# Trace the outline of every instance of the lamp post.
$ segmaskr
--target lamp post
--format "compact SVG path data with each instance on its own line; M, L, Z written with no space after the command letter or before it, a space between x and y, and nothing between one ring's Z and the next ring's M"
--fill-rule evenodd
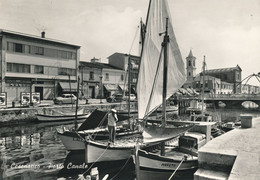
M102 81L103 76L101 74L100 79L100 103L102 103L103 92L103 88Z

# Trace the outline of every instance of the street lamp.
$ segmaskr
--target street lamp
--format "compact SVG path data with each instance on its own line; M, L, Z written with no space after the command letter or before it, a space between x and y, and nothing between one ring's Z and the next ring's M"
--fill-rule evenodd
M102 81L103 76L101 74L100 79L100 103L102 103L103 92L103 88Z

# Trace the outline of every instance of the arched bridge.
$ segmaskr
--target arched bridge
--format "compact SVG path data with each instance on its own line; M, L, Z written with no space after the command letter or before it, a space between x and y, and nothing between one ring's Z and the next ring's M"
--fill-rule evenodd
M260 94L255 94L257 95L251 94L220 94L216 95L210 95L205 97L204 100L205 102L210 103L215 103L217 106L220 101L226 104L227 107L241 107L243 102L248 101L250 101L256 103L260 108Z

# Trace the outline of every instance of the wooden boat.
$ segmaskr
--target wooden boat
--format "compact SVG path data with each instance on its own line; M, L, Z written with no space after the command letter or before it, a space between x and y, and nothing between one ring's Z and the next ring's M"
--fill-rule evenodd
M46 122L63 121L71 121L75 119L75 110L73 111L70 110L66 111L61 111L50 109L49 110L45 109L43 110L43 114L38 113L36 116L39 122ZM91 113L84 113L84 109L80 109L78 112L77 119L79 120L86 119L89 115Z
M64 129L62 130L57 130L57 134L66 148L66 149L70 151L77 150L84 150L85 146L84 142L86 138L94 140L108 140L108 131L106 127L107 125L107 120L106 118L107 112L96 109L90 115L82 124L77 130L77 131L68 130ZM119 124L119 125L116 130L116 137L119 138L117 137L127 136L135 134L141 134L141 131L137 130L132 131L128 131L130 130L124 126ZM120 122L122 122L130 118L127 116L118 115L119 121Z
M161 42L159 34L165 34L163 45L163 49L167 49L167 45L170 38L175 40L174 36L168 36L168 18L160 19L166 15L168 9L167 8L164 0L159 0L155 1L150 1L151 6L149 5L150 9L155 10L158 14L153 12L152 17L155 17L155 23L151 23L148 19L148 23L146 27L150 27L145 36L144 44L142 49L137 86L138 108L138 119L144 121L143 138L138 138L129 144L125 141L116 140L116 144L111 145L111 146L106 143L101 143L96 141L86 140L85 157L87 163L103 161L108 161L126 159L130 157L131 150L136 146L140 147L141 150L161 143L174 138L182 134L193 127L193 125L184 125L176 127L174 126L166 126L166 124L159 125L145 123L147 117L159 107L162 106L162 110L163 114L162 118L166 123L166 100L170 97L182 86L186 79L185 74L184 64L181 60L180 52L176 43L172 44L169 49L170 54L173 61L169 61L168 64L164 63L161 57L164 56L166 61L168 55L162 51L161 50ZM156 23L161 23L166 25L166 32L162 33L163 29ZM171 68L168 73L164 73L161 69ZM167 84L167 74L169 74L168 78L171 83ZM155 28L156 30L155 34L150 35ZM150 36L159 38L152 40ZM157 11L156 7L160 7L163 8ZM169 25L169 32L173 32ZM152 46L152 50L148 48ZM159 18L154 16L159 15Z
M206 103L200 102L197 101L199 100L193 100L190 102L190 106L186 108L187 113L191 114L195 113L196 114L201 114L202 112L202 111L206 110Z
M166 100L180 88L184 83L186 79L184 64L174 33L171 21L167 0L150 0L146 28L147 28L144 42L143 53L141 57L141 61L137 87L137 93L144 92L146 93L143 95L138 95L138 107L142 108L138 114L139 119L146 119L157 107L162 106L162 116L160 126L155 126L155 130L159 128L166 129L170 126L166 118ZM147 151L136 148L134 156L136 169L137 179L154 179L154 176L146 177L142 176L142 172L149 175L151 172L172 173L178 170L190 170L197 167L197 158L193 158L192 154L189 159L183 158L184 155L189 157L187 154L182 154L180 149L177 151L170 150L165 146L165 142L162 139L161 144L160 153ZM179 127L176 128L171 131L177 131ZM164 33L164 37L159 37ZM153 122L150 118L148 122ZM186 123L181 123L180 125L184 125ZM159 101L161 97L163 101ZM191 126L187 131L194 126ZM147 76L148 73L151 76ZM182 155L177 157L181 153Z
M181 127L158 128L154 126L149 126L145 128L142 134L137 134L133 136L128 136L117 139L115 144L110 144L106 141L98 141L86 140L86 146L85 153L86 163L100 162L109 161L116 161L130 158L132 154L132 150L137 146L141 149L145 149L150 148L157 145L163 141L166 141L178 136L192 127L194 127L190 125L186 125Z
M75 119L75 115L49 115L40 114L36 114L38 121L43 122L47 122L62 121L71 121ZM86 119L89 115L90 114L82 114L77 116L78 120Z

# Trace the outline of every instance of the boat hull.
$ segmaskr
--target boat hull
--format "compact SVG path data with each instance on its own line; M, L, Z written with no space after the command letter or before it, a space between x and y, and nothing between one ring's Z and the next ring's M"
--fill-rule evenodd
M79 150L83 150L85 149L85 145L84 140L85 142L85 137L91 134L92 133L86 133L86 134L71 132L72 131L68 131L66 132L62 132L64 133L57 132L57 134L60 138L66 149L70 151ZM108 140L109 136L107 131L105 130L101 133L99 132L95 133L94 137L95 137L96 140ZM126 136L128 136L135 135L143 133L139 131L128 131L126 132L120 132L116 133L116 138Z
M61 121L71 121L75 119L75 115L67 115L59 116L49 115L37 114L36 116L39 122L46 122ZM79 120L86 119L88 116L88 114L81 114L83 115L78 115L77 118Z
M82 137L81 139L78 135L77 137L75 132L74 135L61 133L58 132L57 134L58 136L61 140L66 149L70 151L80 150L84 150L85 148L84 138Z
M124 148L126 147L119 148L121 147L113 147L106 145L105 145L90 141L86 143L86 148L85 153L86 163L100 162L109 161L117 161L127 159L131 157L132 147Z
M178 165L181 163L181 159L175 159L162 156L156 154L148 153L144 152L146 151L138 150L138 153L140 168L144 170L151 170L165 172L172 172L177 169ZM185 170L189 170L194 169L198 167L198 163L197 158L193 157L195 158L191 160L184 160L178 170L182 171Z

